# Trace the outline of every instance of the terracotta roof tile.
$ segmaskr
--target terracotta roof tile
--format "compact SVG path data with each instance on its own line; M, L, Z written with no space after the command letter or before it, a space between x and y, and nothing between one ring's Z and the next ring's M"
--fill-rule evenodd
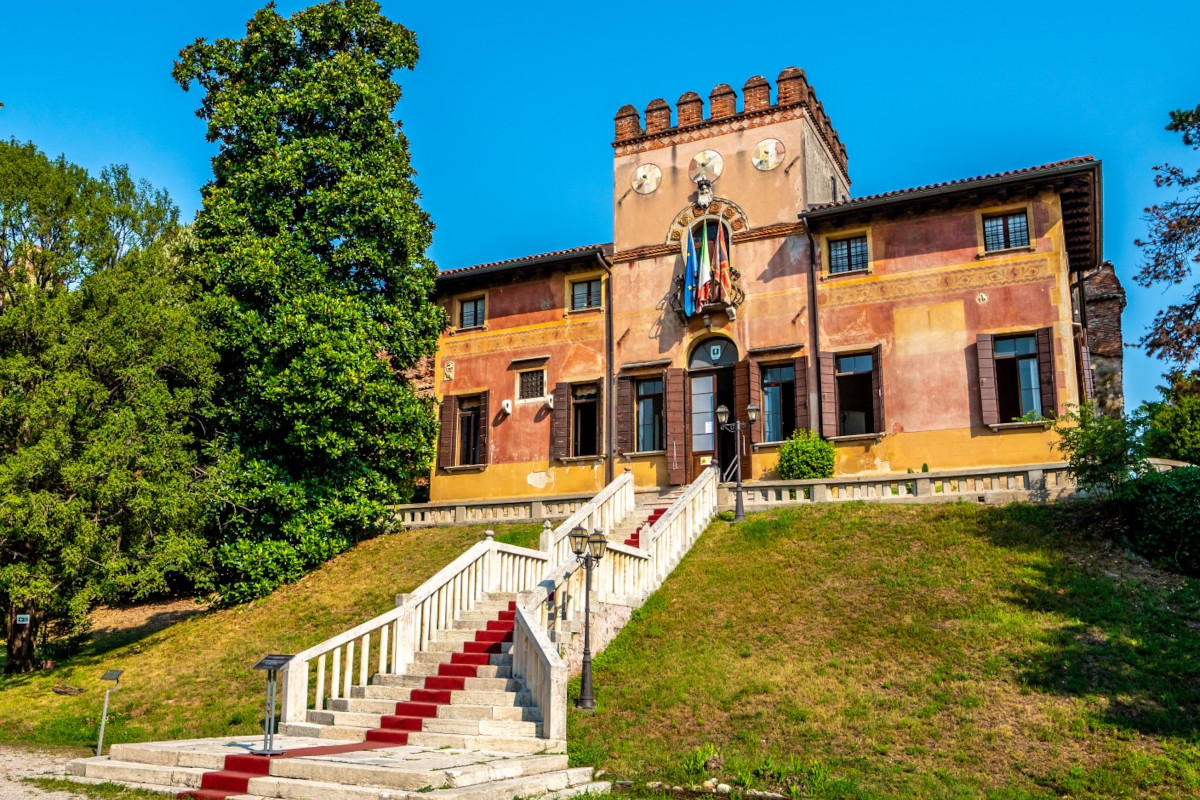
M899 199L912 195L954 188L970 189L971 185L980 182L990 182L1000 179L1025 176L1042 171L1078 165L1099 163L1091 155L1072 158L1047 164L985 175L910 188L891 191L873 195L851 198L835 202L810 205L808 211L822 211L854 207L856 205L890 199Z
M595 253L603 253L606 257L612 255L613 247L611 243L603 243L583 246L533 255L470 266L443 270L439 274L439 278L453 277L479 271L490 271L494 269L514 267L547 261L554 261L571 257Z

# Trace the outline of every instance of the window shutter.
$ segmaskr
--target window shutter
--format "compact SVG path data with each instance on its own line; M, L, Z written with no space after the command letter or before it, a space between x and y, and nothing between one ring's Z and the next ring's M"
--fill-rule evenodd
M605 433L607 413L605 413L604 394L604 380L596 382L596 423L595 440L596 444L595 451L597 455L604 456L607 454L605 444L604 431Z
M977 339L977 352L979 392L982 421L984 425L994 425L1000 422L999 402L994 352L994 336L990 334L978 334Z
M490 390L483 392L480 396L480 415L478 429L478 464L489 464L489 437L491 422L489 407Z
M1093 374L1090 356L1090 348L1086 345L1081 345L1080 350L1080 358L1083 381L1082 387L1084 400L1092 400L1095 396L1094 376Z
M571 398L570 383L556 383L553 393L554 405L552 414L551 435L552 439L551 448L551 456L553 460L563 460L571 455Z
M872 383L874 418L874 429L876 433L886 433L885 423L884 400L882 373L882 345L876 345L872 350Z
M741 471L743 480L752 476L751 443L762 441L761 427L762 423L762 393L760 368L757 362L748 358L735 364L735 400L734 419L749 426L746 434L748 442L739 435L736 439L739 450L744 449L749 452L741 452ZM753 425L749 425L748 415L746 409L752 403L760 408L760 416Z
M440 427L438 447L437 464L438 468L446 468L454 465L454 444L457 415L457 397L453 395L447 395L443 397L440 413Z
M1057 415L1057 389L1055 381L1056 372L1054 363L1053 344L1054 340L1052 328L1039 328L1036 333L1038 355L1039 381L1043 416L1054 419Z
M794 359L794 372L795 422L797 430L808 430L811 424L808 390L808 370L807 357L802 356Z
M684 369L674 368L666 370L664 408L666 420L666 452L669 483L673 485L686 484L688 452L686 437L685 374Z
M829 352L821 352L819 356L819 388L821 407L821 434L827 439L838 435L838 420L836 368L836 359L834 354Z
M635 451L635 422L633 388L635 383L632 378L622 377L617 379L616 440L616 449L618 454L630 453Z

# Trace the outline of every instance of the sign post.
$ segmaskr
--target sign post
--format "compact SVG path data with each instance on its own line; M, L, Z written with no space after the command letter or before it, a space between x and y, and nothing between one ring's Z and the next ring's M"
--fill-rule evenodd
M96 755L99 756L103 754L103 746L108 705L110 693L119 687L119 679L124 670L108 670L101 676L101 680L109 681L113 681L113 686L106 691L104 701L102 714L99 731L99 735Z
M280 754L285 751L274 749L274 739L276 732L275 712L277 692L277 671L286 666L293 656L282 654L271 654L263 657L252 669L267 671L267 681L263 748L258 754L270 756Z

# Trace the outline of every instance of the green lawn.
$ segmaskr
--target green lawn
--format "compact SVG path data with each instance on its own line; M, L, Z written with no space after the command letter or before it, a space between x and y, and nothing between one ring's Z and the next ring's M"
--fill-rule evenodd
M741 788L778 789L797 797L896 798L1179 798L1200 796L1200 583L1158 571L1085 533L1095 523L1087 506L876 506L856 504L815 506L752 516L743 526L715 522L660 590L596 662L597 712L590 716L571 710L569 741L573 762L602 766L618 778L692 784L715 777Z
M366 541L291 586L284 587L263 600L233 608L207 612L138 639L138 632L97 638L77 656L53 670L0 679L0 742L66 746L95 746L104 691L112 685L98 680L106 669L124 669L120 687L111 697L105 744L261 732L264 678L250 667L268 652L298 652L390 608L396 593L411 591L482 537L483 525L408 531ZM499 541L537 547L539 524L492 526ZM51 691L59 683L86 690L73 697Z

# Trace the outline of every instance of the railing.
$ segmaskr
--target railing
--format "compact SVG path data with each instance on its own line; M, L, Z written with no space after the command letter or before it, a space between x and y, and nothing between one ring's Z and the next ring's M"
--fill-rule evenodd
M581 507L548 534L544 534L540 549L549 555L551 564L555 566L573 561L568 535L575 527L581 526L590 533L598 527L607 536L636 505L633 474L627 471L610 483L588 503Z
M405 529L460 524L477 524L555 520L566 518L593 500L593 494L538 497L512 498L397 505L392 507L393 515Z
M747 508L762 509L796 504L861 500L891 502L931 502L967 499L982 501L1043 500L1074 494L1075 486L1065 462L1043 464L956 470L944 470L918 473L838 477L827 479L758 481L744 485L744 503Z
M411 594L400 598L397 607L294 656L284 671L283 707L281 717L282 722L303 722L309 709L323 710L326 696L332 699L349 696L352 685L365 685L373 671L383 674L401 674L438 630L448 628L459 615L470 610L489 593L526 591L537 585L546 571L548 557L539 551L498 543L490 538L473 546ZM310 686L310 665L316 661L316 686ZM330 680L326 695L326 677Z
M519 600L515 620L512 652L514 676L522 680L542 714L541 733L542 738L557 741L566 741L567 690L567 667L537 618L537 610L541 596L540 592L532 592ZM535 610L529 610L530 604Z

